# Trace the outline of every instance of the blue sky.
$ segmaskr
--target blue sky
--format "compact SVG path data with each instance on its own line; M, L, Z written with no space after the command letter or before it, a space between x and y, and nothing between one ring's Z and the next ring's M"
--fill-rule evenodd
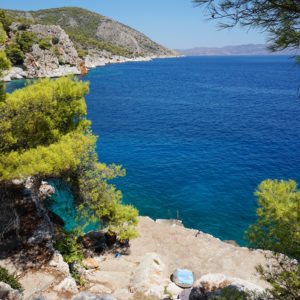
M33 10L45 8L68 6L77 6L91 10L112 18L143 32L154 40L162 44L171 48L190 48L198 46L206 46L210 47L254 43L264 43L266 40L266 35L257 31L241 28L237 28L229 30L219 30L215 22L207 21L202 9L194 5L191 0L83 0L50 0L46 1L42 0L0 0L0 7L8 9Z

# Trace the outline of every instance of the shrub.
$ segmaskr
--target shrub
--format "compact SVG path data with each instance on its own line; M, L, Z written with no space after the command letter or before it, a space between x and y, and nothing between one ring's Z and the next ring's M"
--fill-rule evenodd
M53 37L52 39L52 43L53 45L57 45L59 42L60 41L58 37Z
M5 268L1 267L0 268L0 282L3 282L9 285L14 289L20 290L20 291L22 290L22 286L14 276L10 274L9 273Z
M39 47L43 50L50 50L52 46L52 45L49 38L44 38L38 41Z
M30 25L28 24L23 24L25 23L21 24L18 26L18 30L21 31L25 31L29 29Z
M37 43L38 39L36 34L32 32L26 31L22 32L18 32L16 36L16 41L20 48L24 53L30 52L33 44Z
M7 36L3 26L1 22L0 23L0 45L3 45L5 42L7 38Z
M78 236L77 235L75 231L70 232L62 231L56 241L54 245L55 249L56 249L61 253L63 257L65 262L69 264L77 263L80 264L82 263L84 257L83 252L80 246L77 241Z
M19 65L23 64L24 60L24 54L20 48L18 44L14 43L13 43L11 44L10 44L6 47L5 52L7 56L7 57L11 62L14 65Z

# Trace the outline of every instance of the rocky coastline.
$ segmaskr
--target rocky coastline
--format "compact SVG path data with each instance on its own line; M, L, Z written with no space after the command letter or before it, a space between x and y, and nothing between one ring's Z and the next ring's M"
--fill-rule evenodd
M131 58L119 56L116 56L109 58L102 56L89 55L85 58L84 71L78 66L66 65L61 65L53 69L49 68L44 70L38 74L30 72L23 68L22 67L14 66L7 72L1 80L5 82L9 82L13 80L22 79L45 78L45 77L54 78L71 75L82 75L88 73L90 69L99 67L103 67L109 64L116 64L132 62L148 62L157 59L177 58L183 56L143 56Z

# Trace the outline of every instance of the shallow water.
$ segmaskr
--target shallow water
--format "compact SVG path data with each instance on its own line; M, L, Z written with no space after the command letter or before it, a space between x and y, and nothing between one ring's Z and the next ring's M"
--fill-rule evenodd
M113 65L95 69L82 79L90 81L90 93L87 97L88 117L92 120L94 133L100 136L97 148L101 161L121 164L127 169L127 177L114 181L123 192L125 202L134 204L142 215L148 215L154 218L180 217L186 226L196 228L214 235L222 239L231 239L243 244L243 232L255 219L255 198L253 194L258 184L266 178L291 179L300 180L299 170L300 164L300 103L297 95L300 78L300 66L295 65L292 58L271 57L206 57L171 59ZM17 81L9 85L9 90L23 84Z

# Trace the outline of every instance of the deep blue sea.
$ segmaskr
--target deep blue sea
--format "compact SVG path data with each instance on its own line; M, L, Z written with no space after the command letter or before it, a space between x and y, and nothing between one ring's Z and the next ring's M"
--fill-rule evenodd
M293 58L270 56L263 57L192 57L172 59L160 59L149 62L130 63L107 66L91 70L83 79L90 82L90 92L87 98L88 118L92 120L94 134L99 135L98 152L100 160L109 163L122 164L127 171L127 177L116 180L115 184L123 191L124 202L134 204L139 210L141 215L147 215L153 218L174 218L179 216L187 227L196 228L220 238L234 240L243 245L244 230L255 221L255 210L256 206L254 191L261 181L268 178L300 180L300 101L298 94L300 79L300 66L295 64ZM22 81L16 81L9 85L9 90L22 85Z

